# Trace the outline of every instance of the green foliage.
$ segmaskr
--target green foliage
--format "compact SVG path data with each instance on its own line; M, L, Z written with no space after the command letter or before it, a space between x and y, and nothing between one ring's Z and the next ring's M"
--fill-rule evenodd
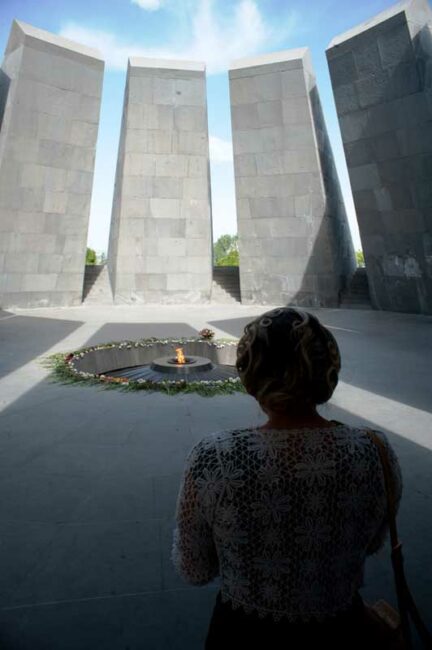
M214 262L215 266L229 266L233 265L238 266L239 262L238 249L238 236L226 234L221 236L220 236L214 245Z
M96 252L95 250L88 247L87 246L86 257L86 265L95 265L97 257Z
M105 252L101 252L101 253L98 257L98 264L102 265L106 264L107 260L107 257Z
M233 250L223 257L219 259L217 266L239 266L239 254L238 250Z
M359 250L357 250L355 254L356 256L356 260L358 268L359 267L364 267L365 265L364 255L363 251Z

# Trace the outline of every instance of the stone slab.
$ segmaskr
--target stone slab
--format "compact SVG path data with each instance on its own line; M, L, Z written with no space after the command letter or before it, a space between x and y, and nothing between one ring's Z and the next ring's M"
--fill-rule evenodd
M205 67L202 63L193 62L131 58L129 62L111 225L108 264L115 302L126 303L157 302L208 301L210 297L212 268L209 163L207 115L205 84ZM201 263L190 266L187 262L192 258L198 258Z
M432 310L432 269L430 223L430 162L432 154L432 75L432 11L427 0L405 0L333 40L327 51L327 56L363 248L372 302L375 308L431 314Z
M325 125L308 48L301 48L233 62L229 72L240 260L240 279L242 303L296 303L309 306L338 304L340 294L354 270L354 255L341 193ZM332 272L336 282L317 282L320 275L327 277Z
M4 109L0 133L0 229L3 235L2 249L6 252L0 268L1 275L0 304L4 307L22 307L78 304L82 298L85 257L104 63L97 51L15 20L12 27L2 67L2 77L8 81L0 85L0 104ZM17 268L15 254L22 258L27 255L32 261Z

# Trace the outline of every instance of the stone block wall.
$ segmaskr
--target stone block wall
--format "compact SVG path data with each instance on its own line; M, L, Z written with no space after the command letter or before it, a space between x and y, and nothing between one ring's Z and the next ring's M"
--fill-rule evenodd
M377 309L432 314L432 13L427 0L411 0L398 4L367 22L334 39L326 51L364 252L372 302Z
M98 52L14 20L4 59L0 82L0 306L5 307L19 307L72 305L81 303L89 216L104 64Z
M308 50L304 48L236 61L229 70L240 263L240 278L242 303L295 304L307 306L335 306L339 304L340 294L355 269L354 253L330 145L323 118L315 79Z
M205 73L204 64L182 61L170 61L132 58L128 68L112 215L108 260L109 269L115 302L196 302L209 300L212 280L212 243L210 202L209 157Z

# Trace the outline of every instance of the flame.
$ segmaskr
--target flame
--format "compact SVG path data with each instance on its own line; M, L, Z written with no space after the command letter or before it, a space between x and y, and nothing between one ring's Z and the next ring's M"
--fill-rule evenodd
M178 364L185 364L186 362L184 354L182 348L176 348L176 360Z

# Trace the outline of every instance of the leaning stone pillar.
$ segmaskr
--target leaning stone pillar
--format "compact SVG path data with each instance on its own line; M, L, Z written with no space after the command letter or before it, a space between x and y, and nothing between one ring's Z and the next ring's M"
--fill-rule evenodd
M104 63L96 51L14 20L5 54L0 80L0 307L25 307L81 304L97 132L98 126Z
M398 4L346 33L333 39L327 51L327 56L364 252L372 302L376 309L432 314L432 13L427 0L410 0Z
M108 260L111 282L115 301L122 303L165 302L197 302L209 300L212 276L209 155L205 75L204 64L192 62L131 58L128 68L112 215Z
M292 304L308 306L337 306L341 292L355 268L354 254L343 202L320 104L319 96L308 50L304 48L266 55L257 58L238 60L229 70L239 244L241 294L243 303Z

